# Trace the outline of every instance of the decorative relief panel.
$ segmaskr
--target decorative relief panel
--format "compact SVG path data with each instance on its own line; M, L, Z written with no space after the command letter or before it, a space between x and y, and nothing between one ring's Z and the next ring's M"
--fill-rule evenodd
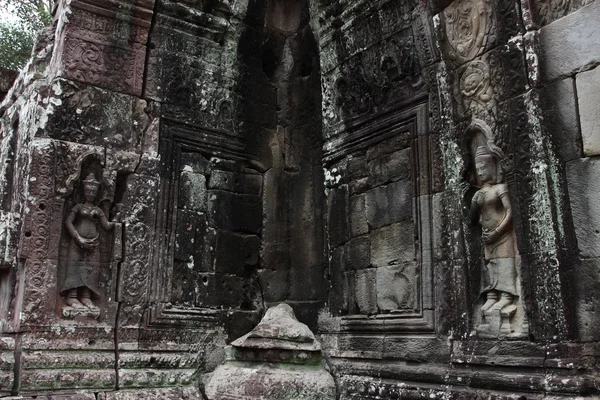
M112 11L111 3L92 6L83 1L75 1L71 4L72 10L72 16L67 24L63 38L64 54L62 58L62 66L68 78L118 91L136 95L141 95L146 50L145 46L151 17L151 11L144 8L122 4L119 8L119 13ZM109 7L105 10L102 6Z
M108 42L104 43L96 43L85 41L77 37L68 34L65 38L65 49L66 53L63 59L63 64L67 77L83 82L136 95L141 95L142 82L145 57L145 47L139 44L134 44L132 49L118 47Z
M125 236L123 238L124 257L120 270L120 283L118 297L119 301L131 303L142 303L148 299L149 281L149 272L151 268L152 256L152 245L154 238L154 226L156 207L156 192L158 185L156 178L142 175L130 175L127 179L127 192L123 200L122 211Z
M348 62L344 63L339 67L324 75L323 80L323 103L324 127L326 135L333 135L337 134L342 122L357 120L373 112L377 112L394 102L409 99L415 95L423 85L420 73L421 66L431 61L434 53L433 48L427 40L423 41L422 35L425 35L425 26L421 23L403 29L375 45L364 48ZM420 42L426 45L422 52L415 51L415 37L419 38Z
M32 163L31 176L36 178L29 185L30 195L26 205L29 212L25 214L21 234L21 241L19 247L19 258L23 260L22 265L24 277L24 282L21 308L20 312L21 322L27 324L41 324L54 316L57 265L58 253L58 236L56 231L60 232L62 209L62 201L54 198L54 170L56 162L56 155L55 148L51 141L41 140L33 143L31 153Z
M492 0L456 0L442 12L443 26L443 48L448 57L452 60L460 64L470 60L479 55L486 49L494 45L496 40L495 33L495 20L494 14L495 5Z

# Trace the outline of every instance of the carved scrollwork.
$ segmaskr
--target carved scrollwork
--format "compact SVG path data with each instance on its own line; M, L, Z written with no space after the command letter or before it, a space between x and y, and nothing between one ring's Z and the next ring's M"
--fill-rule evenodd
M121 283L119 296L123 299L134 299L138 301L144 298L148 289L148 274L152 250L150 246L152 230L149 217L153 213L155 201L153 188L157 184L152 178L141 176L133 176L128 182L129 191L122 206L122 212L125 217L124 258L122 265Z
M455 2L444 10L443 15L445 26L444 30L445 42L445 51L450 59L460 63L470 60L482 53L488 44L495 41L493 34L493 7L488 0L460 0Z
M477 60L469 63L462 73L460 80L460 92L466 108L471 109L481 108L488 109L492 107L495 103L493 97L493 89L491 85L491 80L490 69L487 63L483 61Z
M65 36L65 54L63 60L63 65L67 76L82 82L108 87L120 91L137 93L141 90L144 58L144 46L138 43L133 43L131 47L127 48L120 47L109 42L91 42L78 37L72 33Z

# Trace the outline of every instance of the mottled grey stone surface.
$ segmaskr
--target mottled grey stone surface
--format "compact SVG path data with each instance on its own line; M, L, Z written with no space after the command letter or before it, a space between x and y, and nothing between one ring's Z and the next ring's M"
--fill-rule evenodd
M358 270L355 274L355 300L361 314L374 314L378 312L376 291L377 285L377 270L373 267L368 269Z
M354 237L365 234L369 233L369 227L367 222L365 202L365 197L364 193L359 195L350 197L349 206L349 224L351 236Z
M574 286L576 289L576 297L578 301L577 310L577 316L580 336L582 341L596 341L600 340L600 331L598 327L600 324L600 314L598 311L600 308L600 290L598 290L597 282L600 282L600 258L582 260L581 264L575 272Z
M396 222L409 220L412 216L411 189L411 182L408 180L402 180L370 190L366 193L366 205L367 219L370 226L375 229Z
M560 159L564 162L581 157L581 138L579 130L575 89L575 81L571 78L566 78L557 81L545 87L541 93L543 98L545 125L552 137L553 142Z
M540 36L542 77L547 81L551 81L561 77L568 76L600 63L600 23L600 2L597 1L585 7L540 29Z
M181 175L181 180L179 190L179 199L178 197L179 207L181 208L199 211L206 211L207 201L206 179L204 175L188 171L184 171Z
M600 67L595 69L578 74L576 78L582 140L583 140L583 151L585 156L594 156L600 154ZM600 18L597 23L600 25ZM600 36L600 29L598 33Z
M585 258L600 257L600 203L599 199L600 187L600 159L590 158L585 158L572 161L567 164L567 176L569 192L571 197L571 206L580 255Z
M382 267L397 264L400 262L413 262L415 259L414 236L414 228L412 224L408 222L399 222L371 232L371 264L376 267Z

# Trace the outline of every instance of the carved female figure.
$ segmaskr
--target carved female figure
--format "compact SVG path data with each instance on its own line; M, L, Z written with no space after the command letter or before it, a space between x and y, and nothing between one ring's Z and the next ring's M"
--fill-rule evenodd
M482 314L496 310L505 315L513 312L516 307L513 303L514 296L517 296L516 284L517 280L517 275L515 263L516 251L514 233L512 223L512 210L508 194L508 187L504 181L500 163L501 156L499 150L495 153L485 146L481 146L476 149L475 162L476 173L481 187L475 194L471 202L470 214L472 221L480 225L482 229L482 237L484 244L485 264L482 281L481 294L485 294L486 301L481 308Z
M75 311L91 310L98 313L98 309L92 301L92 293L99 294L98 286L100 277L99 272L100 259L99 242L100 228L106 231L112 230L116 225L108 220L103 210L94 204L97 197L100 184L95 178L93 173L90 173L83 182L84 202L75 205L71 210L65 221L65 227L71 238L71 242L66 259L66 276L60 292L66 296L65 303Z

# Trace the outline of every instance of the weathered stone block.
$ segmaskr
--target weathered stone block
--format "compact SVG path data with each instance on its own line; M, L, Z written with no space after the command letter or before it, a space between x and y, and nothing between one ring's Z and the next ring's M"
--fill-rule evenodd
M600 308L600 292L598 288L600 285L600 259L588 259L582 261L579 270L575 271L576 278L573 286L576 288L577 308L577 317L579 333L579 339L583 341L596 341L600 340L600 314L598 311Z
M571 207L577 240L581 256L587 258L600 257L600 203L598 200L598 193L600 193L600 159L586 158L570 161L567 165L567 179L571 202Z
M177 221L175 237L175 243L174 258L177 260L193 262L193 257L198 254L202 254L202 243L198 243L197 240L202 237L208 227L205 215L194 211L182 210L178 210L177 215Z
M287 183L289 179L288 174L279 169L272 168L265 173L264 178L264 185L265 189L263 193L265 218L265 222L270 223L278 223L287 220L288 210L287 206L289 199L289 194L287 190Z
M581 147L579 127L577 113L577 107L575 91L575 84L572 78L567 78L553 83L545 87L542 91L542 99L544 107L544 115L546 128L550 133L559 157L564 162L572 160L581 156Z
M412 207L412 197L411 182L408 180L403 180L370 190L366 194L366 208L367 220L371 228L375 229L397 222L410 220L413 214Z
M347 242L344 247L344 270L355 270L368 268L370 265L370 240L369 236L366 235L357 237Z
M121 390L110 392L101 392L98 396L98 400L139 400L152 399L175 400L185 399L190 400L204 400L204 398L197 388L193 387L184 387L180 388L168 388L146 389L135 389ZM92 393L92 400L97 398Z
M245 266L253 266L258 263L260 248L260 240L258 236L254 235L237 234L226 230L217 230L217 235L215 257L215 271L218 273L224 273L236 275L243 275Z
M315 301L321 300L324 293L324 279L325 271L323 265L315 265L310 267L298 268L294 268L290 270L290 300L300 301L317 300Z
M349 239L350 235L348 216L349 199L348 194L348 189L347 185L343 185L338 188L332 189L328 198L328 221L329 241L331 246L336 247L344 243Z
M202 284L196 298L196 305L204 307L229 307L245 309L250 309L255 307L255 303L259 290L254 279L248 279L236 276L217 274L201 274L200 277Z
M207 199L206 179L204 175L187 171L183 171L180 176L178 204L178 208L200 211L206 211Z
M243 193L248 194L257 195L261 195L262 191L262 187L263 177L261 174L255 173L246 173L242 175L241 190Z
M329 264L329 284L330 288L329 293L329 308L335 316L347 311L346 295L347 297L347 282L344 274L343 257L344 257L343 253L344 247L340 247L332 251Z
M265 223L263 233L263 245L261 251L262 262L265 268L272 269L288 269L290 266L290 260L289 237L286 223Z
M213 227L240 232L257 233L261 230L262 222L262 204L260 196L237 194L225 191L217 190L212 190L208 192L208 209L209 225Z
M568 76L585 69L592 65L600 63L600 43L597 39L600 34L600 3L596 1L581 9L540 29L541 69L543 78L547 81L552 81L558 78Z
M180 165L180 169L183 171L187 171L199 174L207 175L211 173L212 169L212 164L203 155L199 153L184 152L181 154Z
M548 2L544 0L528 0L528 9L523 17L526 22L532 22L537 26L541 26L546 25L567 15L590 3L595 0L559 0L551 2Z
M392 181L409 178L411 171L411 149L408 148L370 160L367 165L370 185L373 187Z
M58 81L55 85L52 101L60 104L59 112L54 112L48 116L47 131L47 136L64 141L105 147L119 151L139 152L144 132L149 123L149 116L146 110L147 102L132 96L113 92L93 86L77 84L67 81ZM146 137L146 141L150 143L150 138Z
M369 228L366 217L365 194L350 197L349 202L349 223L350 233L351 237L354 237L369 233Z
M355 271L355 301L361 314L375 314L378 312L377 299L377 269L373 268Z
M367 173L367 167L366 158L365 154L360 156L349 156L347 160L347 169L345 172L347 179L354 180L364 178Z
M208 183L208 189L216 189L234 192L244 194L260 195L262 188L262 175L255 173L250 173L248 174L230 171L218 170L213 170Z
M231 171L213 170L209 180L209 189L217 189L229 191L235 191L240 185L240 179L239 175Z
M289 298L290 284L289 278L290 274L289 269L284 268L277 270L267 269L259 270L258 273L259 278L263 292L265 302L278 302L283 301Z
M352 196L356 195L361 194L367 191L370 187L369 182L369 180L366 176L365 178L361 178L356 180L351 181L348 185L349 187L349 194Z
M414 228L412 224L407 222L398 223L376 230L371 233L371 244L370 249L371 261L371 265L375 267L382 267L394 265L401 263L415 263Z
M193 304L196 294L197 289L202 289L202 285L199 281L198 276L198 270L195 268L194 259L190 257L189 261L186 261L173 260L172 283L170 293L170 300L175 303L186 303Z
M581 135L583 142L583 150L584 156L593 156L600 155L600 67L595 69L578 74L576 78L579 113L581 128ZM600 27L597 32L600 36ZM600 18L600 11L597 16Z
M377 303L380 310L385 311L390 311L414 308L414 279L415 281L414 271L407 271L406 267L393 266L391 267L381 267L377 268Z

